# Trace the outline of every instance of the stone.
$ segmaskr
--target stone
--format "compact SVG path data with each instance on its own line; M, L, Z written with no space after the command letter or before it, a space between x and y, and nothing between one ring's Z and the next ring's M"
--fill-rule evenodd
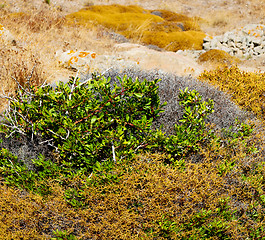
M214 37L211 42L210 47L212 49L213 49L217 47L217 44L219 41L217 37Z
M212 36L207 35L203 40L204 43L211 42L213 38Z
M217 42L216 47L217 48L222 48L220 47L224 46L221 42Z
M7 30L0 22L0 40L5 41L3 42L13 43L11 44L16 45L16 41L14 37L10 32L11 31Z
M88 70L90 68L90 64L92 61L92 60L96 58L96 53L88 51L79 51L69 50L64 52L58 51L56 52L56 56L60 65L66 68L74 69L76 70L80 70L82 67L82 71Z
M235 56L239 57L240 58L244 57L243 56L243 51L239 49L237 49L237 53L236 51Z
M259 54L263 54L264 52L264 48L263 50L262 46L258 46L254 48L254 52L258 53Z
M211 43L210 42L207 42L203 43L203 49L207 49L206 50L210 49Z
M203 49L207 50L212 49L218 49L223 50L231 54L244 57L246 55L256 56L259 55L264 54L265 44L265 25L259 24L249 24L244 27L226 33L222 35L213 37L207 36L204 40Z
M229 53L234 50L232 50L232 49L228 47L223 46L219 49L225 51Z
M72 69L79 72L84 74L90 72L103 72L112 67L113 66L117 67L115 68L123 69L127 67L137 67L138 63L134 61L127 61L123 58L116 57L111 55L99 55L92 51L83 51L79 50L77 51L69 50L64 52L60 51L57 51L56 54L57 59L60 66L65 68Z
M236 47L235 42L233 40L229 40L227 43L227 47L232 48Z

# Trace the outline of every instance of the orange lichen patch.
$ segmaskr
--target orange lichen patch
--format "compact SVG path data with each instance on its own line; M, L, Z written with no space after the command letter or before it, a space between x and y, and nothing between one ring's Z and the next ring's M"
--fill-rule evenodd
M80 52L78 56L78 57L82 57L81 58L88 56L86 55L89 55L89 52Z
M75 62L78 62L78 57L74 56L73 57L72 56L68 62L68 66L69 66Z
M75 53L75 51L71 50L66 54L70 54L68 55Z
M66 16L66 18L70 24L79 24L84 25L88 28L91 24L102 25L127 37L146 44L156 45L167 50L176 51L180 49L202 49L202 45L205 34L200 31L196 18L190 18L184 15L175 13L170 11L162 10L149 11L138 6L125 6L114 4L116 5L108 5L90 6L75 13Z
M208 62L216 64L225 65L230 65L235 64L240 62L241 61L237 58L233 56L222 50L216 49L212 49L200 55L198 59L198 62L202 63L204 62Z
M96 54L94 53L92 53L91 56L94 60L96 56Z

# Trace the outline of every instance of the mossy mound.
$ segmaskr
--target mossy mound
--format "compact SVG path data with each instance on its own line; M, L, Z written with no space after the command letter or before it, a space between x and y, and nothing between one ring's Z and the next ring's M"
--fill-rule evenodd
M222 50L216 49L212 49L208 51L200 55L200 56L198 59L199 62L202 63L206 62L215 64L224 65L232 65L240 62L241 61L237 58L233 56Z
M101 25L127 37L145 44L149 44L156 45L161 48L172 51L176 51L182 49L194 49L198 50L202 49L202 45L205 34L200 29L195 18L190 18L184 15L164 10L158 10L150 11L137 6L125 6L114 4L116 5L104 5L90 6L70 15L67 15L68 22L71 24L79 24L87 26L85 27L90 27L94 25Z
M166 10L155 10L150 12L153 14L159 16L162 18L170 25L170 23L176 24L180 24L183 26L182 29L184 31L194 30L195 31L201 31L201 30L198 24L198 18L191 18L185 15L181 14L180 14Z
M253 112L261 116L265 119L265 94L264 96L265 88L265 73L255 73L242 71L236 66L229 67L228 66L210 71L206 71L198 77L200 80L205 81L211 84L218 86L221 91L227 92L232 95L232 100L245 109Z

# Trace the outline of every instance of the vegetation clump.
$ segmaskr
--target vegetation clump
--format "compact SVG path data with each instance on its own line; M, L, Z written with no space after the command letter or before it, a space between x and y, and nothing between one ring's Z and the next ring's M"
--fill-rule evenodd
M231 95L233 100L240 106L264 118L265 114L265 98L264 94L265 90L265 83L264 85L265 73L256 73L246 72L241 70L236 66L231 67L227 66L226 67L215 69L217 70L206 71L200 75L199 80L205 81L218 87L222 91L227 92Z
M8 213L0 222L0 232L6 239L23 237L29 239L44 237L55 239L76 239L89 238L108 239L112 238L127 239L151 238L170 239L209 239L215 237L225 239L263 237L264 189L263 179L264 171L259 136L255 135L253 125L237 121L233 127L215 132L206 126L206 119L214 110L213 100L204 101L196 90L185 89L178 92L178 101L182 112L179 120L175 122L174 132L166 135L154 122L163 111L166 104L160 104L159 79L147 80L132 79L125 76L113 82L111 78L93 75L91 79L81 80L73 77L66 83L60 83L54 88L43 83L38 87L29 83L19 84L15 95L6 97L9 101L9 107L5 114L5 120L1 124L1 130L7 136L2 138L0 154L0 199L3 213ZM7 143L11 139L15 141L23 141L30 146L46 145L46 151L23 158L15 150L10 150ZM16 194L16 201L11 202Z
M217 49L213 49L201 54L198 59L199 62L202 63L206 62L211 63L217 65L226 65L230 66L234 64L239 63L240 60L237 58L233 56L222 50Z
M195 18L190 18L184 15L178 14L173 12L162 10L149 11L138 6L106 5L100 5L98 6L90 6L67 16L68 21L73 24L74 23L89 26L95 24L101 25L127 37L141 42L148 45L152 44L170 51L176 51L180 49L202 49L202 45L205 34L200 29Z

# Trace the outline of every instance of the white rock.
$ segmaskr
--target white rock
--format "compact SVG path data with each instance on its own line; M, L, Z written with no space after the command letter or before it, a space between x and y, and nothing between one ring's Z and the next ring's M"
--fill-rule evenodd
M254 48L254 52L258 53L259 54L263 54L264 50L262 47L263 46L258 46Z
M5 42L11 42L15 41L15 40L14 36L10 33L10 31L5 28L1 23L0 25L0 40L4 41Z
M223 46L219 49L225 51L229 53L232 51L231 48Z
M236 47L236 46L233 40L229 40L227 44L227 47L232 48Z
M203 44L203 49L207 49L206 50L210 49L211 45L211 43L210 42L206 42L204 43ZM180 51L182 51L180 50L178 51L176 52L178 53Z

